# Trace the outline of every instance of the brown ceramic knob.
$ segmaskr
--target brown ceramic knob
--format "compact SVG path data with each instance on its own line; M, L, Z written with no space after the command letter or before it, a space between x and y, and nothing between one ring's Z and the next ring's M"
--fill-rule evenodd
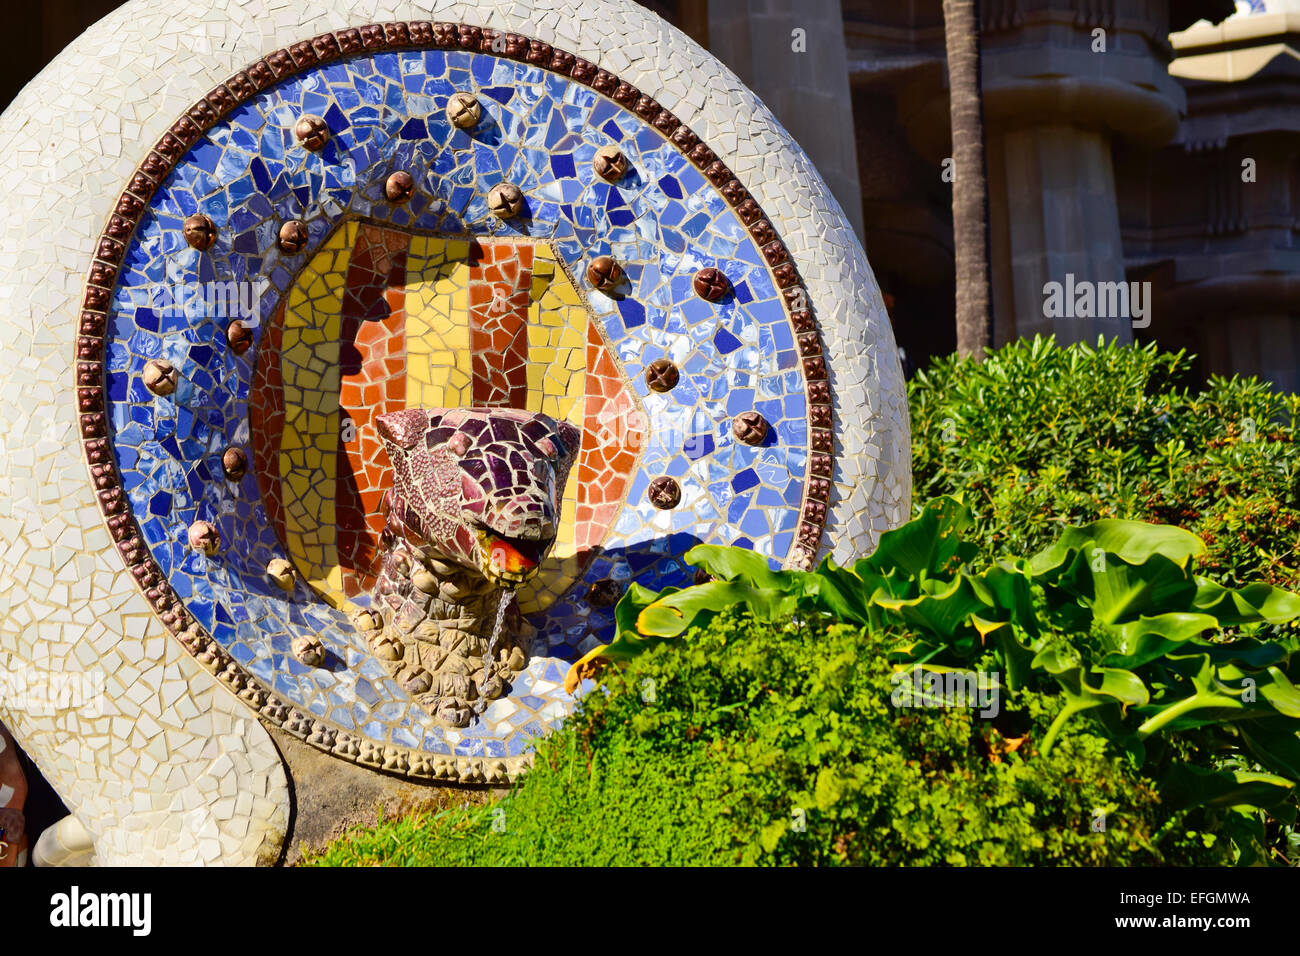
M617 603L623 592L623 587L615 580L607 578L594 582L587 591L587 602L594 607L603 608L612 606Z
M459 129L472 129L480 122L482 114L481 104L474 95L466 92L458 92L449 99L446 109L446 114L450 122Z
M649 388L657 392L664 393L669 391L677 385L679 380L679 370L673 362L665 358L653 360L645 369L645 379Z
M0 808L0 838L4 843L4 853L8 856L8 847L18 847L25 833L26 821L23 813L12 807Z
M698 271L693 278L694 291L702 298L710 302L718 302L731 290L730 281L715 267L705 267Z
M220 548L221 541L219 530L211 523L204 521L196 521L188 528L188 537L190 546L210 557L216 555Z
M681 497L680 485L671 477L663 476L650 481L647 494L650 501L655 507L663 510L672 509L679 504Z
M488 206L492 213L500 219L504 220L516 217L523 211L523 195L518 186L510 183L499 183L490 190L487 198Z
M308 241L309 235L306 224L298 220L289 220L282 224L278 237L278 248L287 255L293 255L302 251Z
M300 662L309 667L318 667L325 662L326 653L322 643L316 635L305 635L297 638L293 641L291 646L294 657Z
M740 441L749 445L760 445L767 437L769 430L769 425L766 419L759 413L755 411L746 411L738 415L733 419L732 426L733 435Z
M186 217L183 224L183 233L188 245L200 251L204 251L210 248L216 240L217 232L215 225L209 217L200 213Z
M623 271L620 265L610 256L600 256L590 262L587 271L587 278L590 284L600 291L608 294L615 290L623 278Z
M149 360L144 369L143 378L145 386L152 392L157 395L163 396L171 394L177 386L178 376L176 369L170 362L162 359Z
M227 480L236 481L240 479L246 474L248 462L247 456L243 449L236 447L230 447L225 450L222 457L222 465L223 473Z
M254 339L253 331L240 320L233 320L227 327L226 336L229 347L236 355L242 355L252 346Z
M296 574L294 567L286 558L273 558L267 565L266 572L268 577L279 587L286 592L293 590Z
M297 139L305 149L315 152L321 149L328 140L330 133L329 129L324 119L315 115L308 114L300 117L295 126L294 132Z
M413 177L403 169L390 174L385 183L385 196L391 202L399 205L408 202L414 194L415 184Z
M610 182L615 182L623 178L629 170L629 163L627 157L617 146L611 145L602 146L596 153L593 162L593 168L597 175Z

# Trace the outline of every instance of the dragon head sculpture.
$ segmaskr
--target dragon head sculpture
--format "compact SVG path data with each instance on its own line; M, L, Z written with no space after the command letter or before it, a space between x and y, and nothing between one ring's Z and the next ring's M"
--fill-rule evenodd
M370 642L374 652L431 714L457 727L470 721L475 700L487 701L503 692L510 673L522 669L528 659L521 639L527 636L515 604L503 595L530 580L555 542L563 488L578 451L580 434L574 425L537 413L505 408L415 409L382 415L375 421L394 470L394 484L388 495L382 567L372 600L383 621Z
M503 587L522 585L536 570L554 542L559 520L559 501L581 439L577 427L538 413L495 408L491 409L409 409L379 417L377 425L396 474L389 501L389 530L405 539L423 558L453 563L481 571L485 578Z

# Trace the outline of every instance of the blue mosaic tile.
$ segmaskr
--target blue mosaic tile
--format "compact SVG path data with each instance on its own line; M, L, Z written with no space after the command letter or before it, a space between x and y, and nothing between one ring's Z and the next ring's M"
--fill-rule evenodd
M567 661L612 636L612 613L587 606L587 584L607 576L656 588L685 583L692 571L670 552L687 547L704 526L711 541L752 547L777 564L791 546L806 463L807 405L792 334L762 255L724 199L668 141L627 110L580 84L521 63L460 51L429 50L350 58L307 71L259 93L202 136L156 191L126 251L109 318L106 369L110 433L129 502L150 552L193 617L285 702L384 744L448 753L518 754L574 704L561 688ZM266 278L248 320L260 330L300 271L339 223L355 217L418 231L531 236L550 240L572 274L580 275L590 257L611 253L623 263L636 294L617 300L593 292L589 303L650 418L650 440L629 483L628 499L582 581L534 622L551 656L535 659L515 683L516 713L492 725L479 720L456 742L391 680L344 615L299 584L289 597L267 586L263 569L285 551L257 498L257 480L219 481L221 449L247 440L250 363L221 346L223 330L199 304L160 301L159 288ZM486 190L503 179L517 183L529 198L529 221L500 223L487 214ZM612 141L626 151L633 171L617 185L586 181L594 151ZM754 449L730 440L730 418L749 406L759 408L772 425L772 440ZM287 651L293 637L319 634L344 667L308 672ZM450 95L475 88L487 115L473 135L450 125L443 113ZM676 476L690 508L665 516L644 501L650 478ZM669 354L683 375L671 398L648 393L641 375L644 363ZM147 361L166 357L180 369L181 385L170 398L155 398L141 384ZM703 266L718 266L733 282L733 294L718 305L695 296L690 276ZM292 126L303 111L324 116L332 137L319 154L305 152L294 140ZM185 547L186 528L197 519L216 521L227 547L212 560ZM199 210L213 219L220 239L203 254L185 245L180 222ZM408 206L392 206L383 196L383 181L393 168L411 169L420 190ZM289 217L307 222L309 241L300 253L285 256L274 246L279 224Z

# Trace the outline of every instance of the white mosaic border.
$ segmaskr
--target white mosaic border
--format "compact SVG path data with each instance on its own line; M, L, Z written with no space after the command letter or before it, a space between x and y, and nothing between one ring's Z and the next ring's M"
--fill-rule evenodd
M274 49L324 32L375 21L428 19L470 22L529 35L590 59L651 95L701 136L754 195L776 227L808 289L830 361L837 436L836 472L825 536L840 561L868 552L882 531L905 521L910 503L910 439L901 370L878 288L851 229L824 183L784 130L733 75L683 35L629 1L348 2L341 0L217 0L185 10L156 0L135 0L94 26L55 59L0 117L0 176L4 184L0 250L0 343L8 368L0 387L0 496L11 512L0 516L0 666L13 675L74 672L105 675L99 708L66 708L48 716L12 697L0 700L0 716L96 840L97 863L250 863L275 857L288 821L288 794L283 769L268 735L239 702L165 634L114 551L96 506L78 441L72 359L82 281L97 237L121 188L147 150L188 106L246 63Z

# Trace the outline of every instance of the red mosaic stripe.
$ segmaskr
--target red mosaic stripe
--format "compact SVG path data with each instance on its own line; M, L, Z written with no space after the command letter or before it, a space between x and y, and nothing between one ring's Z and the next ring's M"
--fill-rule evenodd
M249 406L250 435L256 476L267 519L282 546L288 547L279 470L279 453L285 417L283 385L280 355L283 337L284 303L283 299L278 308L266 323L258 350L258 367L250 393Z
M472 242L468 290L473 402L475 406L507 407L523 409L528 408L527 364L528 354L527 324L532 276L533 248L530 244L500 241L487 244Z

